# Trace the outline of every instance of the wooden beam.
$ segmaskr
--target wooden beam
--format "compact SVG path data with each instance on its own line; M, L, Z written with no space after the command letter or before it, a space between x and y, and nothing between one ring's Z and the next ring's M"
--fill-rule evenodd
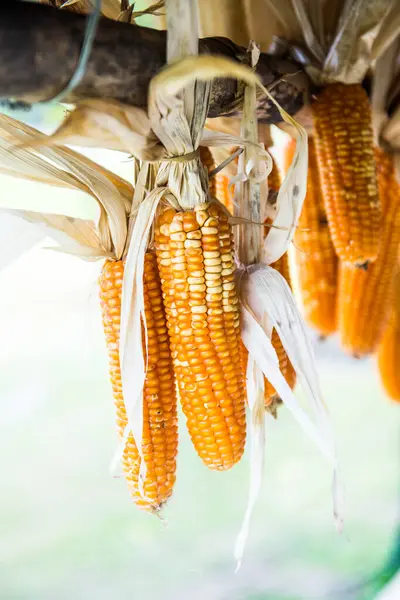
M0 3L0 98L10 98L31 103L50 99L65 87L75 70L80 53L86 24L86 16L65 10L60 10L41 4L17 1ZM166 36L165 32L101 18L86 73L81 83L67 99L71 102L86 98L111 98L135 106L146 107L148 87L151 79L165 64ZM303 92L308 80L304 75L300 82L297 75L303 69L291 59L261 54L257 70L265 86L271 86L272 93L286 111L293 115L303 107ZM209 117L234 116L239 113L237 81L231 79L217 79L213 81ZM242 60L246 50L225 38L207 38L200 41L199 52L220 54L235 60ZM259 103L258 116L262 121L271 123L281 121L276 108L263 98Z

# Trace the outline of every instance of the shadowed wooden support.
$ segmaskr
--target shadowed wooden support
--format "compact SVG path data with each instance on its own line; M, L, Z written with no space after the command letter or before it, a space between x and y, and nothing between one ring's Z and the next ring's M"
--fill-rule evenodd
M0 98L12 98L30 103L50 99L65 87L72 76L79 58L86 24L85 16L65 10L58 10L46 5L17 1L0 3ZM80 99L97 97L115 99L134 106L146 107L148 87L151 79L166 63L166 32L160 31L101 18L85 76L73 93L64 100L73 102ZM293 115L303 107L303 91L308 81L300 66L291 59L261 54L257 70L265 86L271 87L271 92L287 112ZM230 79L217 79L213 82L209 112L209 117L237 115L240 110L240 95L236 80ZM200 52L218 54L240 61L245 55L245 49L224 38L207 38L200 41ZM258 115L262 121L272 123L281 120L276 108L264 98L259 102Z

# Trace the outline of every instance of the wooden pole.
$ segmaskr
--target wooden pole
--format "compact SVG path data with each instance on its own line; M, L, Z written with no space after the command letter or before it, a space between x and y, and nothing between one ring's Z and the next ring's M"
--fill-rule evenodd
M81 50L86 23L86 16L65 10L58 10L48 5L17 1L0 3L0 98L10 98L31 103L50 99L66 86L75 70ZM81 83L66 100L73 102L85 98L112 98L130 105L146 107L148 87L151 79L165 64L166 32L160 31L101 18L86 73ZM265 86L271 86L271 92L287 112L294 115L303 107L303 92L308 83L305 74L300 80L295 74L302 73L302 68L291 59L261 54L257 69ZM209 117L236 116L240 111L240 94L235 79L217 79L213 81ZM220 54L235 60L242 60L247 50L224 38L207 38L200 41L200 52ZM280 122L281 118L275 107L263 98L258 104L258 117L266 123Z

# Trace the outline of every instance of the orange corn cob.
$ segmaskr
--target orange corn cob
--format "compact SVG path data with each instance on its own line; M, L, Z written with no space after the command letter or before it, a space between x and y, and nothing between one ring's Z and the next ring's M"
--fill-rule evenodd
M377 185L373 149L373 137L371 121L371 110L368 96L360 84L348 85L336 83L325 87L312 104L315 130L315 143L325 206L333 243L337 254L342 261L358 265L376 260L379 248L381 215Z
M232 233L227 217L216 203L205 203L183 213L170 208L161 213L156 222L155 239L172 352L179 393L190 436L198 454L209 468L223 470L230 468L241 458L244 449L246 432L243 375L240 362L240 333L238 300L235 289Z
M296 273L298 287L301 294L305 320L323 336L331 334L337 329L336 308L336 302L338 267L338 260L332 243L322 196L314 139L310 137L308 142L309 154L307 188L306 196L294 238ZM285 171L289 167L295 151L296 142L292 139L286 146L284 155Z
M394 278L400 241L400 189L395 177L393 161L392 157L379 149L376 153L376 159L379 188L383 211L383 221L381 231L381 247L378 257L374 263L368 266L367 270L358 269L348 264L341 264L339 275L338 309L339 329L342 344L345 349L356 356L366 355L375 351L380 341L389 317L392 303Z
M394 303L392 308L390 320L384 334L378 350L378 365L381 381L384 388L389 397L394 400L400 402L400 302L400 274L397 270L395 281L395 286Z
M159 510L171 495L175 479L177 449L178 445L176 391L164 309L155 253L150 251L145 255L144 274L144 297L148 344L148 365L143 396L144 401L143 414L144 421L142 449L147 470L146 477L143 488L145 499L140 495L138 483L140 462L137 447L130 432L121 462L132 498L141 509L153 512ZM103 320L110 361L110 376L117 416L118 436L122 439L128 421L123 397L119 353L122 284L124 268L122 261L105 261L100 280L100 295Z
M207 172L209 176L215 167L214 159L211 152L209 148L204 146L200 146L200 158L202 163ZM216 197L216 177L209 178L209 192L212 197Z

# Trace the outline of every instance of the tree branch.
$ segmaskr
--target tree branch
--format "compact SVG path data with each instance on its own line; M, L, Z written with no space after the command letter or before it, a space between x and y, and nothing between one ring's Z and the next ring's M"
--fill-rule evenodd
M73 74L79 58L86 22L86 16L40 4L13 1L2 3L0 10L0 97L20 100L31 103L50 99L66 86ZM166 32L158 31L101 18L85 76L80 84L66 100L71 102L86 98L112 98L127 104L146 108L149 81L166 63ZM264 84L288 113L295 114L303 107L303 92L307 84L307 78L302 72L302 68L291 59L273 56L262 53L256 69ZM240 110L240 92L235 79L217 79L213 81L209 117L237 115ZM245 57L245 49L224 38L207 38L200 41L199 52L218 54L240 61ZM258 116L262 121L271 123L281 121L275 106L263 98L258 105Z

